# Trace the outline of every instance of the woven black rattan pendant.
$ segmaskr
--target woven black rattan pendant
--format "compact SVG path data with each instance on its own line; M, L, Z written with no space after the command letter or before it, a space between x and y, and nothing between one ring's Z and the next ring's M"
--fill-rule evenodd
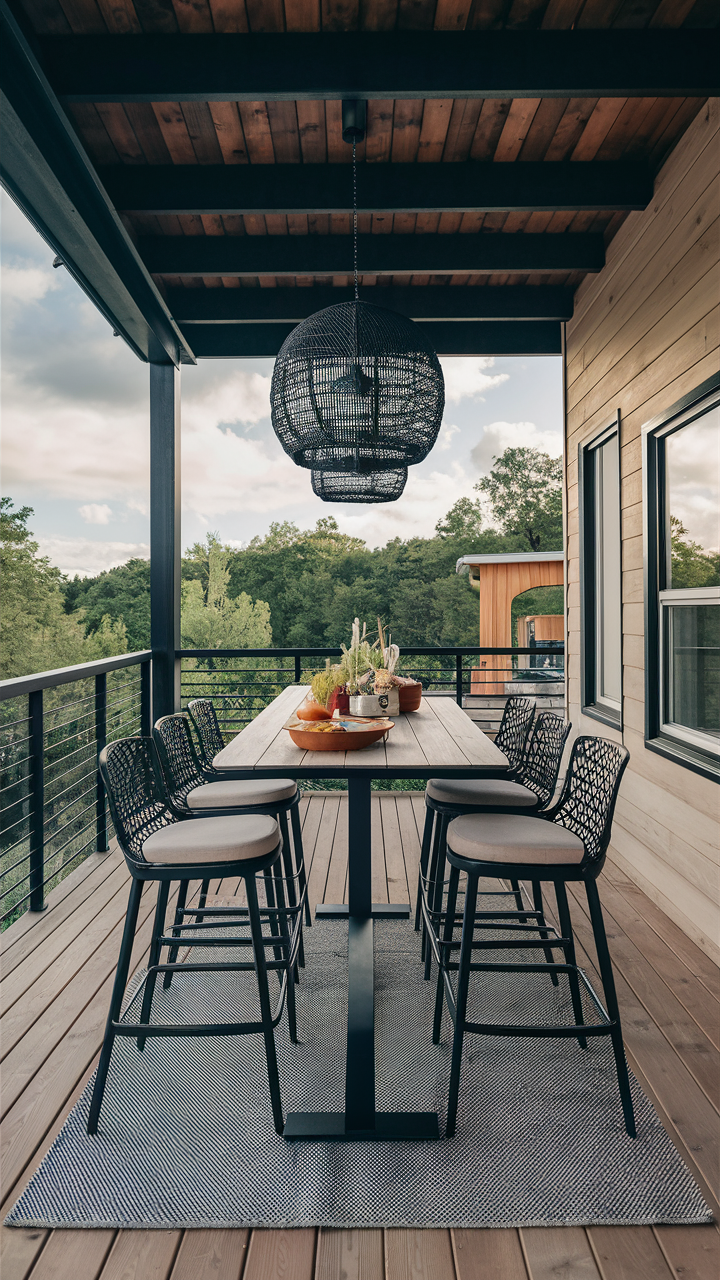
M357 260L357 203L355 183L355 135L353 139L355 267L355 300L328 307L308 317L291 332L278 354L272 378L271 407L272 425L284 450L298 465L320 471L368 473L406 467L423 461L436 442L444 411L444 380L438 357L418 325L396 312L359 300Z
M312 471L311 475L313 492L318 497L327 502L374 504L396 501L403 493L407 478L407 468L403 467L399 469L378 471L365 474L356 472Z

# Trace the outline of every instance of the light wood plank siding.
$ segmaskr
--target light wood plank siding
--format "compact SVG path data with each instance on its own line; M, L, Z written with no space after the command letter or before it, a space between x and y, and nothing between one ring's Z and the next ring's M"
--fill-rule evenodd
M567 406L566 430L568 547L568 705L575 732L598 732L617 739L621 734L581 715L578 463L578 444L591 440L619 408L621 416L623 619L623 738L632 758L620 795L610 856L716 963L720 957L720 789L716 784L644 748L643 538L641 426L718 371L720 307L720 99L709 100L657 176L654 200L644 212L631 214L609 246L604 272L583 282L577 294L573 320L567 324L566 358Z

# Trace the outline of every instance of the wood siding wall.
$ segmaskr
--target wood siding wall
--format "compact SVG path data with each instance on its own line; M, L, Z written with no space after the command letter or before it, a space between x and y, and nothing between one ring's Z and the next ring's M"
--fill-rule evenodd
M641 433L642 425L718 371L720 314L720 100L712 99L703 108L658 175L653 202L644 212L631 214L609 246L606 267L598 276L588 277L578 291L573 319L566 327L567 418L566 427L568 551L568 705L575 733L598 733L624 741L632 756L618 804L610 856L705 951L720 963L720 786L644 748L644 638L642 470ZM578 445L593 439L619 409L621 417L621 475L623 603L623 729L621 734L581 715L578 463Z

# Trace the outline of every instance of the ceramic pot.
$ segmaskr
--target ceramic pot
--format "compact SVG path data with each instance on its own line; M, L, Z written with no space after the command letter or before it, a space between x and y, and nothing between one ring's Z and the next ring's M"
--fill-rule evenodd
M419 681L409 685L401 685L398 690L399 694L399 710L404 713L418 710L420 708L422 696L422 685Z
M400 706L397 687L393 687L385 694L350 695L350 705L349 709L351 715L363 717L374 717L399 714Z

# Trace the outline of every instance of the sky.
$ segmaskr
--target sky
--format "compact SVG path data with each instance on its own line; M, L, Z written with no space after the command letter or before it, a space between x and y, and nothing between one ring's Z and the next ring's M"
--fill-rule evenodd
M149 556L149 490L148 367L125 345L63 268L53 269L53 253L4 192L0 201L0 257L2 273L2 493L35 510L30 525L44 554L66 574L93 575L136 556ZM537 447L557 457L562 450L562 390L560 357L496 358L442 358L446 384L446 409L438 441L426 461L410 468L404 495L395 503L371 506L324 503L312 494L309 471L295 466L275 438L268 415L272 359L207 361L182 368L182 540L184 548L215 531L223 542L240 547L282 519L310 529L321 516L334 515L341 529L376 547L395 537L432 536L437 522L460 496L476 497L473 486L492 467L492 459L510 445Z

